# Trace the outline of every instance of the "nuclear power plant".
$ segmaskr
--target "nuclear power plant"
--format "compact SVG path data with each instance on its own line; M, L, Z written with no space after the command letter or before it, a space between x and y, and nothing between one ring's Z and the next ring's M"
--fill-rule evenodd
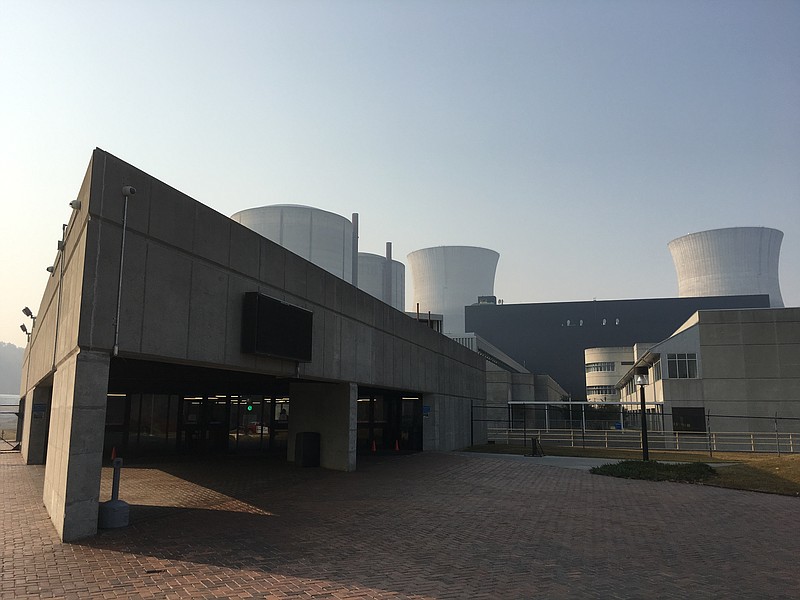
M677 272L679 297L723 296L749 294L769 294L771 307L784 307L780 289L778 272L780 248L784 233L775 229L763 227L734 227L692 233L673 240L668 245Z
M412 272L414 301L413 311L418 304L420 312L437 313L443 315L443 332L447 334L460 334L465 333L464 307L478 302L478 296L494 296L494 282L499 255L496 251L484 248L471 246L439 246L414 251L407 256Z
M241 210L230 219L102 150L95 149L61 236L38 311L22 310L33 319L21 370L19 443L25 464L45 464L41 498L62 541L76 540L97 533L102 457L150 458L169 454L245 456L272 453L300 466L354 471L358 455L455 450L490 441L509 444L522 429L524 446L534 435L556 445L575 444L575 432L628 447L645 446L647 430L660 434L660 448L678 449L724 436L747 451L787 447L800 422L799 308L784 308L777 274L782 232L760 226L719 229L687 235L669 242L678 277L680 297L511 304L494 302L498 251L474 246L436 246L407 254L413 280L412 319L404 315L405 271L387 242L384 256L359 251L358 214L349 219L314 207L284 204ZM619 405L587 427L585 407L590 400Z

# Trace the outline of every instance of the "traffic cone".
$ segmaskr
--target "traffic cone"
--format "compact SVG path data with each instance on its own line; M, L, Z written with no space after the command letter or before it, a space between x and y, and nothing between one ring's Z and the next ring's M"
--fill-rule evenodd
M117 455L116 447L112 447L111 458L112 461L116 459Z
M399 442L400 441L396 440L395 445L395 451L398 452L399 452L400 448L399 447Z
M375 440L373 440L371 446L371 452L374 453L376 452L376 444Z

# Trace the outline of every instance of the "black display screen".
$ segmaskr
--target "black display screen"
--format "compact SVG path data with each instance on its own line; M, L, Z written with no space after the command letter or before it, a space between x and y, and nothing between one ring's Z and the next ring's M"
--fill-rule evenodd
M256 292L247 292L244 297L242 323L242 352L269 356L303 362L312 362L312 335L313 313L308 310Z

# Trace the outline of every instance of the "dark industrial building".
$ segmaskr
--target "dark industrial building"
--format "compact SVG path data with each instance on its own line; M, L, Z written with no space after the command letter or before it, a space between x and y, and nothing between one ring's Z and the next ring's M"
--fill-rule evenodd
M519 304L476 304L465 308L466 331L473 332L495 345L532 372L548 374L564 388L575 402L586 400L585 386L584 349L597 347L630 346L640 342L657 342L668 338L697 310L756 308L769 308L769 294L729 296L614 300Z

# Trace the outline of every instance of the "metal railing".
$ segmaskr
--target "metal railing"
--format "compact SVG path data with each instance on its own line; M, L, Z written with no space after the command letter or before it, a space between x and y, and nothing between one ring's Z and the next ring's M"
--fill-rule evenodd
M0 406L0 450L7 450L16 447L19 441L17 438L18 428L18 408L11 406Z
M650 449L675 450L705 452L732 452L793 453L800 452L800 433L787 432L672 432L655 431L647 433ZM489 442L497 444L520 445L528 446L532 439L537 439L544 445L590 448L641 449L641 432L633 430L624 431L612 430L603 431L574 429L551 430L489 427L487 430Z

